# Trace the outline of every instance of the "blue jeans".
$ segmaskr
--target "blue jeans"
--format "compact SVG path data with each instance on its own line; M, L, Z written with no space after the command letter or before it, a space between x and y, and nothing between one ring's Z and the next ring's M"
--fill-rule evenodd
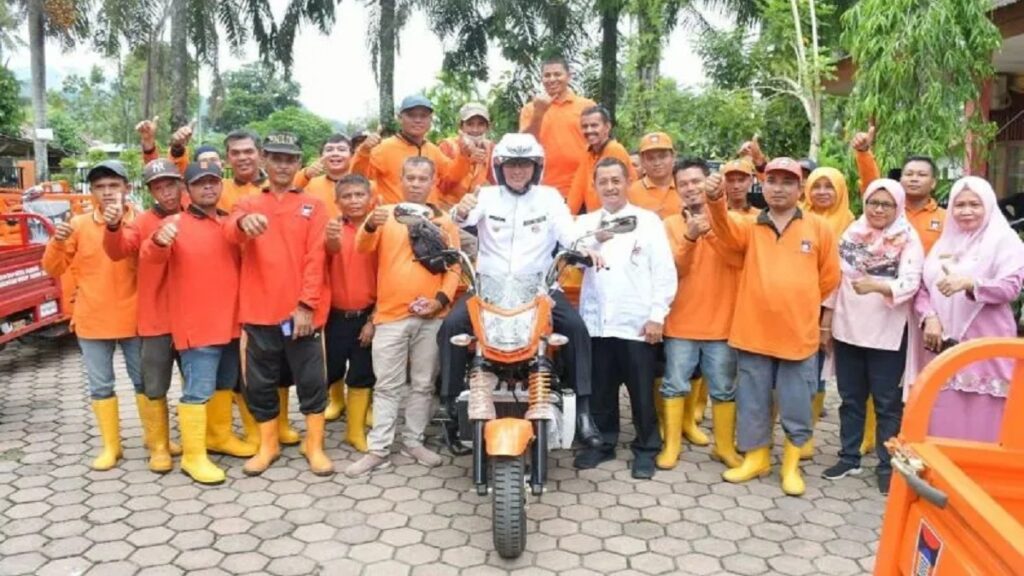
M738 449L745 452L771 445L773 390L776 397L784 431L791 442L796 446L803 446L811 436L811 398L818 385L817 354L800 361L791 361L743 351L738 352L737 418Z
M119 344L125 361L128 376L132 383L135 393L140 394L144 391L141 373L141 340L137 337L121 339L88 339L79 337L78 342L81 350L86 373L90 396L94 400L101 400L110 398L114 396L115 378L113 361L115 349Z
M216 390L233 390L239 374L239 350L237 340L227 344L186 349L180 352L184 383L181 404L205 404Z
M690 393L690 379L698 365L707 384L711 398L718 402L734 401L736 389L737 354L725 341L707 341L665 338L666 369L661 391L664 398L684 397Z

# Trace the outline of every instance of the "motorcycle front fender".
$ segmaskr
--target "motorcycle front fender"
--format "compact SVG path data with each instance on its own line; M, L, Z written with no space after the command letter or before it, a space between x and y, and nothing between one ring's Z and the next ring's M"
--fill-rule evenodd
M518 456L524 453L533 439L534 435L532 423L524 419L512 418L501 418L495 420L491 420L486 423L484 432L486 453L490 456Z

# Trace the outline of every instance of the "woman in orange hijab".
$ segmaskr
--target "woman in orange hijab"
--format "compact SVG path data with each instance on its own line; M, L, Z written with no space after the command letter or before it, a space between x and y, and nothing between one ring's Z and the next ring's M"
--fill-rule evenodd
M805 183L803 199L799 208L806 213L812 213L826 220L837 238L841 237L849 225L855 221L854 215L851 211L847 184L844 176L839 170L828 167L820 167L811 172ZM825 380L823 374L819 379L819 386L812 403L812 417L815 424L822 414L825 394ZM813 438L802 447L801 458L812 458L814 447ZM870 422L871 430L875 430L873 405L869 401L867 418ZM826 364L825 353L819 353L819 370ZM835 258L840 258L837 251Z

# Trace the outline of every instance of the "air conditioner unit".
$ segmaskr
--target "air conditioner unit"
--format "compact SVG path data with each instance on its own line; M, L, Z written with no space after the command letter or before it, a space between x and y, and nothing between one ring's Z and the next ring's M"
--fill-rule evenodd
M1008 86L1009 80L1008 75L998 74L992 80L992 86L990 106L990 110L995 111L1006 109L1011 103L1011 99Z

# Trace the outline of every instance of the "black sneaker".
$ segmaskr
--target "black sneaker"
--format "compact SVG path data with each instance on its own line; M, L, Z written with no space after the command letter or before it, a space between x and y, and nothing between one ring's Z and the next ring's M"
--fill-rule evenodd
M576 469L592 469L604 462L615 459L615 453L614 449L595 449L587 448L580 451L575 458L573 464Z
M858 475L862 473L862 468L858 465L850 464L840 460L838 463L827 469L823 472L822 477L831 480L837 480L845 477Z
M891 481L891 473L887 472L882 472L877 474L878 487L879 491L883 496L887 496L889 494Z
M646 457L636 457L632 464L631 476L635 479L652 479L654 476L656 468L654 458L645 456Z

